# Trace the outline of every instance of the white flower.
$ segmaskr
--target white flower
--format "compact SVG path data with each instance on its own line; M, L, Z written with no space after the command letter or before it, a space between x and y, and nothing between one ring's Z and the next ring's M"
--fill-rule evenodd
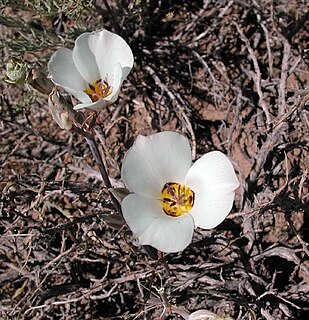
M207 310L202 309L195 312L191 313L188 319L189 320L233 320L230 316L226 316L222 317Z
M147 137L138 136L133 146L127 152L124 159L121 173L122 179L127 188L133 192L124 198L122 202L123 216L133 233L138 237L140 244L153 246L159 250L168 253L182 251L190 244L195 226L207 229L214 228L223 221L230 211L234 200L234 191L239 185L231 162L224 154L218 151L209 152L200 158L191 167L191 150L188 139L180 134L173 132L161 132Z
M55 52L48 63L49 77L55 84L61 86L69 93L75 96L82 104L76 105L74 109L86 108L95 109L100 109L116 101L119 95L120 87L132 68L134 59L131 49L124 39L113 33L103 29L103 30L95 32L82 34L76 40L73 50L62 48Z

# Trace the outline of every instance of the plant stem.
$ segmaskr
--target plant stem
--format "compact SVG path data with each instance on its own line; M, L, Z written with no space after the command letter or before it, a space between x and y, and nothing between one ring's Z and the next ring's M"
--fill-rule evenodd
M88 144L93 155L98 166L105 185L108 190L111 199L118 213L122 215L121 207L118 201L114 196L109 190L113 187L111 183L107 172L101 156L99 151L95 140L93 135L89 135L91 136L85 136L85 138Z

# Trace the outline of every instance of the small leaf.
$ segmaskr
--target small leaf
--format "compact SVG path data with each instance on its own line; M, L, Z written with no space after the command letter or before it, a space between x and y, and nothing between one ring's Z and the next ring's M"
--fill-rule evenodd
M111 192L116 199L121 203L124 198L131 193L127 188L111 188L110 187L109 192Z
M15 299L23 293L27 286L29 282L29 279L26 279L20 288L18 288L15 292L12 297L12 300Z
M126 223L124 219L120 215L114 214L104 214L100 215L107 226L108 226L116 230L118 230L122 228L125 224Z

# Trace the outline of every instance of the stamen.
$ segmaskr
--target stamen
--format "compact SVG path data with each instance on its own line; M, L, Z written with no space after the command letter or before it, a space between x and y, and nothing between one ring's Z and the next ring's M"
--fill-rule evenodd
M175 194L174 191L172 187L170 185L166 184L166 186L170 195L172 195L174 198Z
M92 84L88 83L89 88L93 91L95 91L95 88Z
M100 79L95 82L91 84L92 83L88 83L88 86L85 91L88 96L90 97L93 102L95 102L108 96L112 93L112 89L110 85L109 85L107 81Z
M178 183L171 182L165 184L161 192L162 198L161 202L163 211L170 216L177 217L184 214L188 213L192 208L194 204L194 192L190 188L185 186Z

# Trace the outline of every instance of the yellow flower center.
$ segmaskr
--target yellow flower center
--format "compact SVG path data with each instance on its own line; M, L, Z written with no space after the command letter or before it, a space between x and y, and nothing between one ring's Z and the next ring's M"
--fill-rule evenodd
M88 96L90 97L93 102L95 102L110 95L112 93L112 89L106 81L100 79L93 83L92 84L88 83L88 86L85 91Z
M182 185L178 183L171 182L165 184L161 192L162 199L161 201L163 210L167 215L175 217L188 213L192 208L194 204L194 200L195 196L193 191L189 187Z

